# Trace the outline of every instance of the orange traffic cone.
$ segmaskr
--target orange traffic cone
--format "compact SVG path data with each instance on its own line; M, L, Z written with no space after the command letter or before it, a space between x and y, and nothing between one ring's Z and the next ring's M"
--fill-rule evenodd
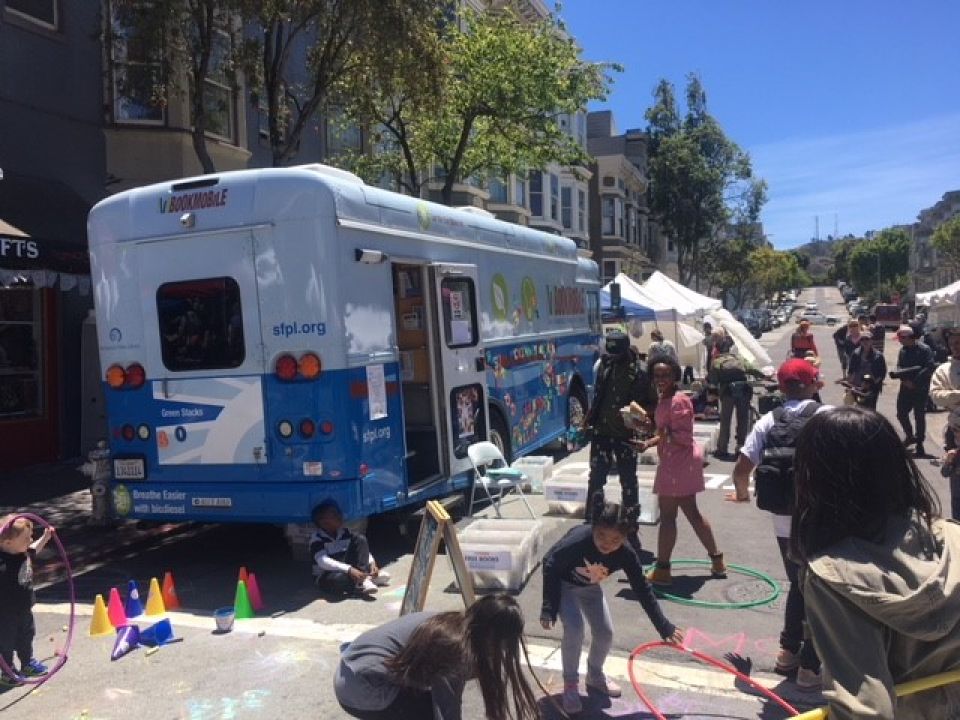
M165 608L170 611L180 609L181 605L176 591L173 576L171 571L167 571L164 576L162 588L162 595Z
M90 626L88 634L92 637L111 635L114 633L114 628L109 619L106 606L102 595L97 593Z
M261 594L255 573L250 572L248 576L247 588L250 601L252 606L255 611L259 612L263 610L265 606Z
M127 624L127 619L123 604L118 591L115 587L110 590L108 606L108 616L112 625L117 628Z
M248 572L246 566L241 566L239 571L238 580L239 581L246 583L248 582Z
M163 615L166 611L159 584L156 578L151 578L145 614L149 616Z

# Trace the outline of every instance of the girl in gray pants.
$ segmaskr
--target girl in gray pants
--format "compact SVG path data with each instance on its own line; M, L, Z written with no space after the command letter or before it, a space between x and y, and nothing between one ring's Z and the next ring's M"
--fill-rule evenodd
M633 519L625 516L618 504L605 503L601 490L592 497L593 525L580 525L571 530L546 553L543 563L544 585L541 624L544 629L551 629L559 616L563 627L561 650L564 685L562 703L565 713L581 712L578 667L584 636L584 615L591 629L591 643L588 655L586 685L613 698L622 694L621 688L603 674L603 665L612 644L613 629L608 606L599 583L617 571L623 569L645 612L661 637L667 641L679 644L683 638L682 632L664 616L645 576L637 553L625 542L634 525Z

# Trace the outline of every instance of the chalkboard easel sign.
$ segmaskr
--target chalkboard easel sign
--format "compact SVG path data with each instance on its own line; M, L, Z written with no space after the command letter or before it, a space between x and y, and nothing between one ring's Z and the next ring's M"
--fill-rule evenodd
M426 596L436 557L439 550L441 539L445 542L447 554L451 562L459 589L465 604L468 608L475 600L473 584L460 548L454 524L443 505L436 501L428 501L414 551L413 558L400 612L401 615L422 611L426 600Z

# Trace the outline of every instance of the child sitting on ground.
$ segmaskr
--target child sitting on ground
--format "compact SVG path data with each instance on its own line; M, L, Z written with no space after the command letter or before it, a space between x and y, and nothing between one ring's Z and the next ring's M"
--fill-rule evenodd
M312 519L318 529L311 538L309 551L314 563L313 570L318 587L327 591L344 593L354 591L367 595L376 593L379 586L386 585L390 578L389 573L380 569L370 553L366 537L347 528L344 524L342 511L336 501L329 499L322 502L313 510Z
M53 530L47 527L39 540L33 541L33 523L28 519L11 514L0 519L0 621L0 653L6 666L13 670L13 656L16 651L20 665L19 673L24 677L45 675L48 671L47 667L33 656L33 640L36 632L32 611L34 601L32 560L45 546L52 536ZM18 684L14 678L2 672L0 676L0 683L8 685Z

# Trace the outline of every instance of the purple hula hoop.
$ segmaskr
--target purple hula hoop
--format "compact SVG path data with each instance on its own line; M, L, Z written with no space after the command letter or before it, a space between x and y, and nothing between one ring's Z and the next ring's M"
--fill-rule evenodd
M46 675L36 678L29 678L21 675L13 670L1 656L0 659L0 667L10 676L22 683L40 686L51 678L60 670L67 661L75 626L75 591L72 570L68 557L57 533L53 532L51 538L57 546L67 574L67 583L70 601L70 617L68 625L67 636L58 661ZM16 513L0 529L0 534L11 524L20 518L28 519L47 528L53 528L44 519L31 513Z

